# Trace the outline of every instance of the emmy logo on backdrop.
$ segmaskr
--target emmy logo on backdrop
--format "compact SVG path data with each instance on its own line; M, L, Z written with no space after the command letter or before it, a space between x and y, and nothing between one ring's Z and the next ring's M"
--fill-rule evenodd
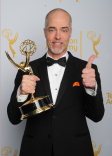
M90 39L93 43L93 49L96 55L96 58L98 58L98 54L99 54L95 47L98 43L99 45L99 43L101 39L101 33L99 36L97 41L94 41L95 36L96 38L96 33L93 31L89 31L87 34L88 39Z
M10 156L8 155L12 153L12 149L10 147L6 146L7 147L2 148L1 152L2 156ZM18 150L19 149L16 149L14 155L12 156L17 156Z
M22 115L21 118L22 121L25 118L30 117L45 111L51 109L52 106L53 108L53 105L50 99L49 95L45 96L36 97L36 99L33 94L30 94L31 96L30 100L25 103L21 106L19 108ZM26 56L26 62L21 62L20 65L14 62L8 53L7 51L6 54L6 55L10 62L19 70L21 70L26 73L29 73L29 75L33 75L33 71L31 66L29 64L30 60L30 56L32 56L36 51L36 46L35 42L28 39L24 41L20 44L19 49L21 53L21 54Z
M12 31L9 29L4 29L2 32L2 36L6 38L7 38L7 39L9 42L9 47L13 55L13 59L16 53L12 47L12 43L13 44L17 41L18 35L18 34L17 32L14 38L15 39L10 39L10 36L12 36Z
M94 148L96 148L96 144L93 140L92 142L94 154L94 156L98 156L100 154L102 146L102 144L99 145L98 151L94 151Z

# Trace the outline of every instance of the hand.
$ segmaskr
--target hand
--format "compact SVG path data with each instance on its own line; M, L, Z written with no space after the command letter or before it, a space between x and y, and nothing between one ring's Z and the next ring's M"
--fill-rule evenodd
M20 95L23 94L31 93L35 93L36 81L40 81L40 80L37 76L33 75L23 75L23 76L20 88Z
M85 66L87 67L82 70L82 71L83 85L87 88L91 88L95 87L95 70L92 68L91 67L93 61L96 57L97 56L93 55L89 58L87 65Z

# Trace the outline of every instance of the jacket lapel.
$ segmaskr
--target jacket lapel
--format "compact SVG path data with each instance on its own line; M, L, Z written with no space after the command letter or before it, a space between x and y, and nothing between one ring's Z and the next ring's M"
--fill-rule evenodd
M64 93L67 88L68 85L73 73L75 72L76 68L76 62L73 56L69 53L69 57L67 62L65 71L63 77L60 87L57 98L54 108L57 107L57 106L59 103Z
M47 71L46 59L46 55L45 54L41 61L39 66L37 67L39 72L40 78L41 76L41 81L43 85L44 89L46 93L47 96L48 94L50 98L53 103L51 92L50 89L50 85Z

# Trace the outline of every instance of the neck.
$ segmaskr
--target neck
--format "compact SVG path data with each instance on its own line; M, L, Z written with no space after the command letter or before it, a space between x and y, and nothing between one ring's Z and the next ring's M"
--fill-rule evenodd
M66 51L59 54L55 54L51 52L48 51L48 54L55 60L57 60L63 56L66 52Z

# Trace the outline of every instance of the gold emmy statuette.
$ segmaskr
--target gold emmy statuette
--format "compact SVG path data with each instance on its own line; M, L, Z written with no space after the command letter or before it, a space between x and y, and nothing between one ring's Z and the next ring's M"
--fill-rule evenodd
M52 106L53 108L53 105L48 95L46 96L36 97L36 99L32 93L31 95L31 99L25 103L20 107L19 108L21 112L22 116L21 115L21 120L23 120L25 118L30 117L45 111L51 109ZM21 62L20 65L16 64L12 59L8 53L7 51L6 53L7 57L12 64L19 70L22 70L24 72L29 72L29 75L33 75L33 71L31 67L30 65L29 67L30 56L32 56L36 51L36 47L35 42L32 41L28 39L24 41L20 44L19 49L21 53L21 54L26 56L26 62Z

